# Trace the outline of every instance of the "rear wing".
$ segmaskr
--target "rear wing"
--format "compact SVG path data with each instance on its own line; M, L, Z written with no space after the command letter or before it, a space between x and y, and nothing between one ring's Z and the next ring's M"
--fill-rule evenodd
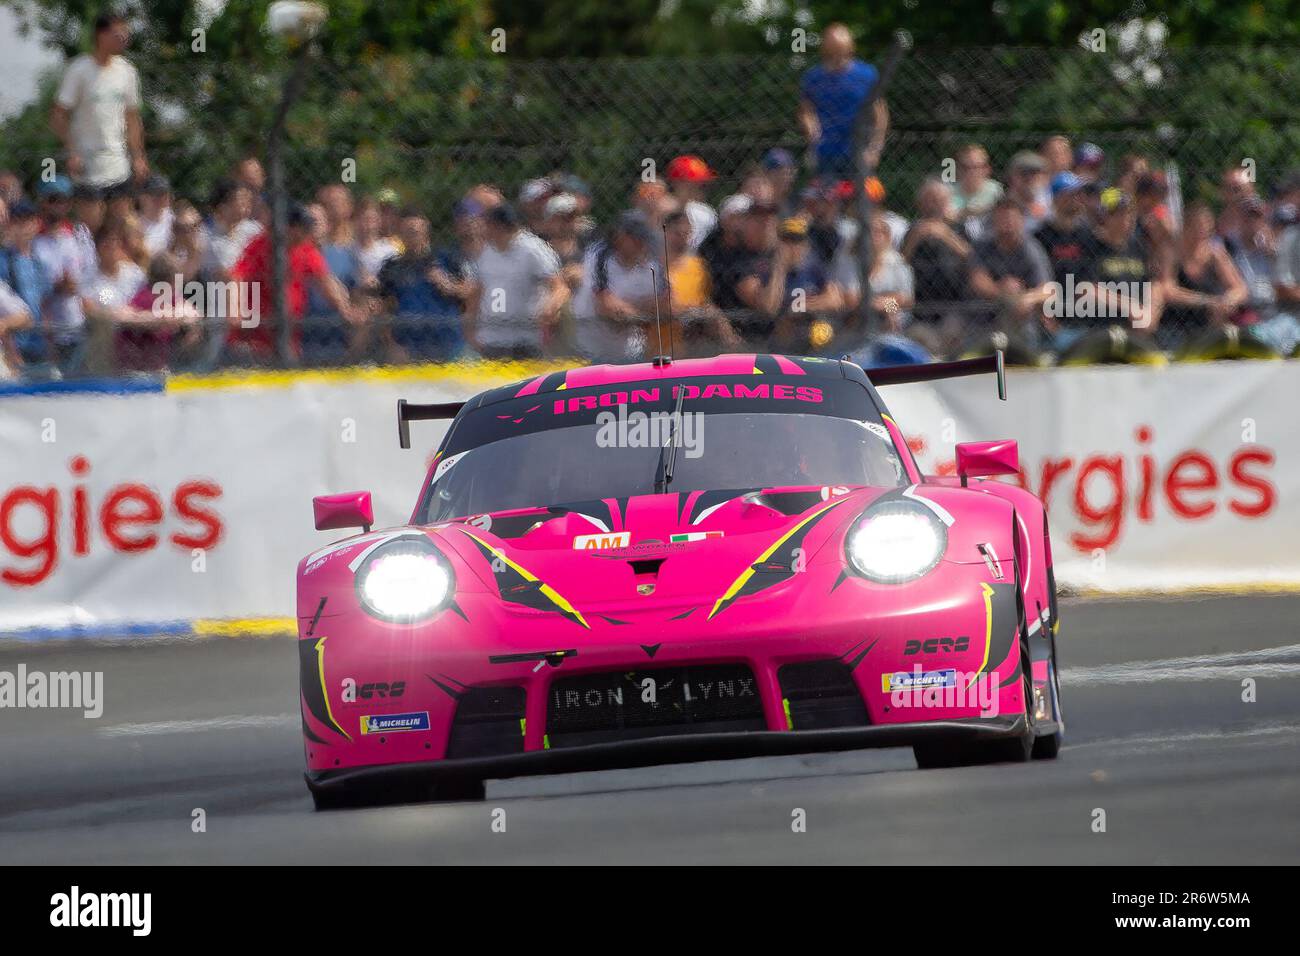
M1006 390L1004 356L1002 351L998 350L993 355L966 360L886 367L864 370L870 382L877 386L919 382L990 373L996 373L998 398L1006 401Z
M410 449L410 432L409 425L410 421L448 420L454 418L464 406L465 402L454 402L425 404L409 403L403 399L398 400L398 418L399 446L404 449Z

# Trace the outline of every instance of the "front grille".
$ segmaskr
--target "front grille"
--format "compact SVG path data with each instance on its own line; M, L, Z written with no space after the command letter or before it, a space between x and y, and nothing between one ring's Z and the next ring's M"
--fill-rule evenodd
M449 738L446 757L450 759L522 753L524 749L523 722L525 715L525 690L520 687L477 687L466 690L459 698Z
M744 665L728 664L649 669L579 675L554 681L549 692L547 738L552 748L672 735L761 730L767 728L753 672Z
M783 665L777 673L785 703L786 711L791 729L800 730L869 725L869 719L865 705L848 666L839 660L823 660Z

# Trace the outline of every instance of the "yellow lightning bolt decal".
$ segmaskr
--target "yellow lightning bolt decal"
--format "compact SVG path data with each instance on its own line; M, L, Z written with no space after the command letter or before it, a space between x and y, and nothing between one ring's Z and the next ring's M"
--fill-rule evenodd
M324 650L327 637L323 636L314 645L317 654L318 670L324 704L328 716L333 727L347 739L351 741L351 737L342 727L332 713L329 694L326 685L324 661Z
M465 535L470 537L530 583L535 581L540 585L539 590L545 597L558 607L569 614L585 628L590 629L590 625L585 620L579 611L575 608L562 596L552 588L537 578L524 568L512 560L501 551L466 530Z
M754 565L761 564L766 561L788 540L801 529L825 512L841 503L837 500L821 508L800 522L784 534L743 571L727 590L715 603L706 620L711 620L722 608L729 601L739 592L754 573Z
M972 685L987 665L991 646L992 624L993 620L992 597L995 593L993 588L986 582L981 582L981 587L984 598L986 614L986 627L985 646L983 659L979 667L968 683L967 690Z

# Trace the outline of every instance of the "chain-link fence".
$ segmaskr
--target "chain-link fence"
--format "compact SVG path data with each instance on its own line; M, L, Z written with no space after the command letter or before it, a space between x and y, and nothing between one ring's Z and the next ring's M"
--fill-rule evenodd
M305 55L282 133L288 324L278 325L266 142L295 64L267 74L229 63L150 64L143 93L150 170L167 178L128 198L75 196L65 214L80 249L39 295L21 265L30 255L20 191L37 201L33 229L60 212L50 176L65 167L39 106L7 123L0 168L14 170L3 278L31 304L37 323L4 339L6 364L15 375L103 374L244 364L347 364L544 353L619 360L660 351L655 328L670 327L677 353L747 347L854 356L867 363L947 357L1001 346L1020 362L1290 354L1300 327L1300 244L1294 240L1300 157L1300 59L1291 50L1167 50L1130 43L1110 50L972 49L910 51L884 90L889 130L867 193L874 205L870 243L859 242L857 154L872 145L845 127L846 116L872 109L857 87L802 55L532 62L382 56L340 66L318 50ZM84 323L49 303L75 295Z

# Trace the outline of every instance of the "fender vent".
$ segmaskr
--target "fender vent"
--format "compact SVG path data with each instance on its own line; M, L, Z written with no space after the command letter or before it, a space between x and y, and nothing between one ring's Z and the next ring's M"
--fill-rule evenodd
M466 690L459 699L449 738L446 755L447 759L505 755L524 752L523 720L525 716L525 690L520 687L476 687Z

